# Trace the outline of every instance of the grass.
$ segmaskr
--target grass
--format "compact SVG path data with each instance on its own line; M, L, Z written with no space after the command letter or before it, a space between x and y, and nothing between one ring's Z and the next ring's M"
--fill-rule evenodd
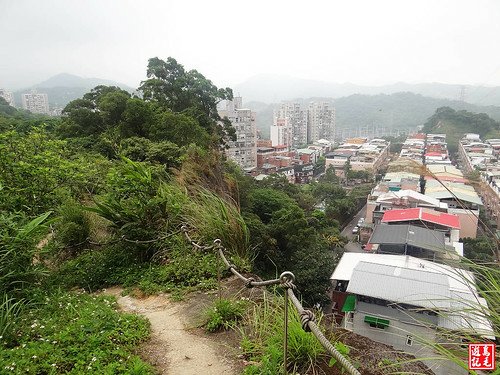
M235 326L238 321L241 320L245 312L248 303L244 300L216 299L212 307L206 310L207 320L205 327L208 332L214 332L223 329L227 329Z
M18 318L14 328L15 336L14 340L0 342L0 373L8 372L15 374L54 374L58 373L81 374L153 374L152 367L141 360L134 352L136 345L149 337L149 322L139 316L128 314L120 314L115 311L115 300L110 297L98 297L83 293L65 293L48 294L30 309L25 309Z
M283 297L267 296L262 303L254 306L253 311L249 314L244 323L244 328L241 328L242 334L241 346L246 359L258 363L245 367L244 375L265 374L271 375L282 374L284 325L283 305L284 301ZM289 308L288 339L288 373L306 373L316 368L320 363L324 363L326 358L324 349L317 339L310 333L302 329L299 316L294 307L290 304Z

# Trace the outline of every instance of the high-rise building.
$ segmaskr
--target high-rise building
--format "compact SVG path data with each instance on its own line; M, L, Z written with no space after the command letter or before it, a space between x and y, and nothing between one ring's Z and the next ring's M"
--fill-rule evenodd
M226 101L226 109L220 109L218 114L222 117L227 117L230 121L236 132L236 141L228 141L229 148L226 151L227 157L237 163L241 168L253 168L257 166L257 135L255 121L255 113L248 109L242 108L242 97L234 97L232 101Z
M48 98L47 94L43 93L38 93L34 90L32 90L31 93L26 93L22 95L22 103L23 109L27 110L33 113L42 114L49 114L49 109Z
M308 142L311 143L319 140L320 139L325 139L329 141L334 141L335 133L335 109L330 107L329 102L310 102L308 109Z
M307 112L301 109L300 103L282 103L279 108L274 111L273 126L277 126L274 130L276 137L280 138L281 132L283 135L279 141L285 142L278 144L298 148L302 147L308 143L307 136ZM271 133L273 132L273 128L271 128ZM273 143L273 147L277 145Z
M0 88L0 97L4 98L10 106L15 107L15 104L14 97L12 93L6 90Z

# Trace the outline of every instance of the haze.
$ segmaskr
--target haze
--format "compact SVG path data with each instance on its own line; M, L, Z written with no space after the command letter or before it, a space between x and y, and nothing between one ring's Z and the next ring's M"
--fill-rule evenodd
M15 89L35 84L61 72L110 79L136 87L145 76L147 59L154 56L164 58L171 56L190 69L195 68L220 86L231 86L257 74L277 74L324 81L363 84L384 84L400 81L500 85L500 50L497 45L500 34L500 1L246 1L149 1L99 0L73 1L55 0L35 1L0 0L0 87Z

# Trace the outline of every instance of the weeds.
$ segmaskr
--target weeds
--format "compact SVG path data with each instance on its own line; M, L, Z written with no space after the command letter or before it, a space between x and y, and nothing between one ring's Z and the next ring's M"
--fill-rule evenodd
M227 329L234 326L243 316L247 305L246 301L242 300L217 299L212 307L207 310L206 313L208 321L205 326L206 330L210 332L214 332L221 329Z
M152 368L132 353L137 344L149 336L149 324L146 319L130 314L117 314L113 298L92 296L87 294L62 293L54 295L47 295L32 309L21 314L14 327L16 340L10 343L0 342L0 372L6 370L14 374L28 373L41 374L67 373L104 374L121 373L148 374L153 373Z
M244 375L263 374L283 374L283 338L284 334L283 297L268 297L260 305L256 305L245 322L242 337L241 348L248 359L258 363L246 367ZM307 372L325 360L325 352L319 341L310 333L306 332L302 329L299 316L294 307L290 304L289 311L288 334L288 351L287 355L289 367L288 372Z

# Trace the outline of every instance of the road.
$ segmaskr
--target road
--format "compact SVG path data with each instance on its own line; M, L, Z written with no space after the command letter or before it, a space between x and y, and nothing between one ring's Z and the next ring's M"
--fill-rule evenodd
M348 252L365 252L361 249L361 245L356 241L357 235L352 234L352 229L356 226L358 222L361 217L365 218L366 214L366 203L362 208L354 217L342 231L341 234L349 239L349 242L346 244L345 249Z

